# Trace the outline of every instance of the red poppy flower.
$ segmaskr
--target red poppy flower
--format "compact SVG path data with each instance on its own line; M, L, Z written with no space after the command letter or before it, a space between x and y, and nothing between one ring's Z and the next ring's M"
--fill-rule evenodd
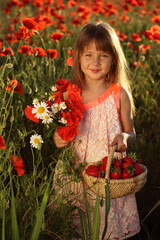
M34 55L38 57L45 56L47 55L44 49L40 47L36 47L32 49L31 52L32 54L36 54Z
M5 48L4 50L0 50L0 56L13 55L14 55L14 53L11 48Z
M39 30L37 22L34 21L33 18L29 17L31 18L25 18L23 21L24 26L29 29L35 30Z
M17 39L24 39L24 40L28 39L33 35L34 35L33 31L32 33L27 31L29 30L25 27L21 26L19 26L20 32L21 33L15 32L14 33L14 34Z
M35 107L31 106L27 106L24 110L24 112L27 118L32 121L38 123L39 123L39 119L35 117L36 113L32 113L32 109Z
M22 158L18 157L20 156L13 155L11 156L10 157L11 163L12 163L14 168L17 172L18 176L22 176L24 174L25 170L24 171L24 166Z
M78 130L77 127L73 126L67 126L63 127L59 127L57 130L57 132L62 139L66 141L72 141L77 134L78 134Z
M0 137L0 149L4 150L5 148L6 150L5 141L4 139L1 135Z
M14 94L15 93L23 94L24 90L23 91L21 83L18 82L18 80L12 80L8 83L10 84L6 87L4 88L8 91L14 90Z
M51 37L53 41L60 41L61 38L64 37L64 33L60 32L57 32L50 35L50 37Z
M68 6L68 8L72 8L73 7L77 4L76 1L72 0L69 0L67 4Z
M28 45L22 45L18 50L19 53L30 55L31 53L31 47Z
M152 22L156 23L160 23L160 15L159 15L152 17Z
M56 59L58 56L58 51L55 49L47 49L46 52L52 59Z
M119 30L115 30L117 35L118 35L120 41L123 41L128 38L126 34L125 36L125 34L120 32Z
M138 33L133 33L132 35L132 39L133 41L137 41L137 42L142 40L142 39Z
M68 79L66 79L60 78L56 83L56 85L57 89L63 92L65 92L71 84Z
M66 59L66 62L68 66L73 66L73 59L74 58L70 57Z
M72 49L68 49L69 56L72 57L73 55L73 50Z

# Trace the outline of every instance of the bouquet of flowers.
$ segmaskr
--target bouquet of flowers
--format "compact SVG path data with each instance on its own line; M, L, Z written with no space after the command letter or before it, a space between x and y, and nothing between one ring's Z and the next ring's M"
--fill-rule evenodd
M31 106L28 105L25 109L24 112L27 118L37 123L41 122L48 125L55 122L57 126L58 124L57 131L61 138L67 141L72 141L78 133L78 127L81 119L83 118L84 108L82 103L83 99L81 95L81 89L76 85L69 82L69 80L60 78L51 89L52 91L47 100L43 101L39 101L38 99L33 99L33 105ZM35 134L35 135L31 137L30 143L31 143L33 147L38 148L37 143L41 144L43 141L41 137Z

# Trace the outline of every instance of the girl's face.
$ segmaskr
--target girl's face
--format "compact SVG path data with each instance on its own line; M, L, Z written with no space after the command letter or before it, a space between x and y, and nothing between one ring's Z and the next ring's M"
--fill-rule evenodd
M109 53L99 50L96 49L96 46L94 42L90 42L89 45L85 47L83 52L80 57L80 63L81 69L84 74L86 82L91 80L94 81L94 80L98 81L99 80L106 80L107 73L108 73L111 67L113 58Z

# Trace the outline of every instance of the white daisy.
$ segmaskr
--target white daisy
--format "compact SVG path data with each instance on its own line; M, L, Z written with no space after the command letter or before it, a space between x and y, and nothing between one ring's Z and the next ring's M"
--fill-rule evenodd
M49 100L54 100L54 96L52 94L50 97L49 95Z
M53 122L53 117L52 119L49 115L45 115L43 118L42 123L47 124L51 124L49 123Z
M64 103L66 102L61 102L60 105L59 105L61 110L63 110L67 108L66 104Z
M39 103L39 101L36 97L33 101L33 104L34 106Z
M54 92L58 91L57 90L57 87L55 86L54 86L50 89Z
M47 107L47 104L44 102L40 102L42 103L37 103L32 110L32 113L36 114L35 117L39 119L43 119L45 115L46 115L50 112L49 111Z
M30 137L30 142L31 146L37 149L40 149L41 147L41 145L43 142L41 135L35 134Z
M64 118L62 118L58 121L61 122L63 124L67 124L67 120Z
M51 108L53 113L55 114L59 111L61 110L60 105L58 103L54 103Z

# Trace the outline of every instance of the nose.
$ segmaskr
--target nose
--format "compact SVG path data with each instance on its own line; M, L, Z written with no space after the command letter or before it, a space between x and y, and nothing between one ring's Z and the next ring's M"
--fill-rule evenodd
M99 65L100 64L100 60L98 56L94 56L92 60L93 60L93 64L95 65Z

